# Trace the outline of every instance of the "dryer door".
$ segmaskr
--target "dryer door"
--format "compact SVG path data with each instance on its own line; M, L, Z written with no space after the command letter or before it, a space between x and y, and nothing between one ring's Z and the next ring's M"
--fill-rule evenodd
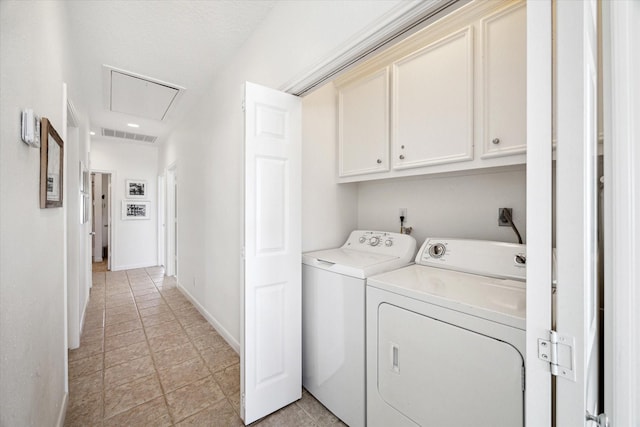
M524 363L521 354L509 344L384 302L378 306L378 391L382 399L389 405L404 416L421 426L523 426L523 407L524 392L522 375Z

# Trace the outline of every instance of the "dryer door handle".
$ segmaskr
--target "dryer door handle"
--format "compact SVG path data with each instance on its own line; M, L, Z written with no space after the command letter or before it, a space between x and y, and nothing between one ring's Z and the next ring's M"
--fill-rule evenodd
M390 342L390 352L391 370L396 373L400 374L399 361L399 347L397 344Z

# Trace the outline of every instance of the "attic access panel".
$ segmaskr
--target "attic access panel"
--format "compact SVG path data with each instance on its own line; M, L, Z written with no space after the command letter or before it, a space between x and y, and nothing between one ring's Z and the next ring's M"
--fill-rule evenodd
M181 91L181 88L157 82L141 77L131 75L112 69L110 72L110 98L109 109L114 112L129 114L161 121L165 119L169 110Z

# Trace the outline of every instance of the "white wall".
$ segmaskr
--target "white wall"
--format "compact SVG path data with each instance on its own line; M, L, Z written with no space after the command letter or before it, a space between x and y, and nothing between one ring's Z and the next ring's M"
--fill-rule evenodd
M518 228L522 237L526 242L526 179L524 166L517 166L499 171L495 169L457 174L413 177L335 185L337 174L337 105L334 86L330 83L303 99L303 251L340 246L352 229L367 229L399 232L399 208L408 208L406 225L414 228L412 234L420 244L428 237L456 237L517 242L516 235L510 227L499 227L497 223L498 207L509 207L513 209L514 222Z
M64 273L65 221L63 208L39 209L40 150L26 146L20 139L20 110L26 107L33 108L37 115L48 117L61 136L66 125L63 121L63 98L62 85L65 80L65 19L60 2L2 1L0 5L0 134L0 420L1 426L52 425L58 424L66 399L66 318Z
M457 176L427 176L360 183L358 190L358 228L399 232L399 208L407 208L406 225L414 227L412 233L419 245L428 237L455 237L514 242L518 241L511 227L501 227L497 226L498 208L503 207L513 208L513 220L526 243L526 190L525 171L523 166L521 170L472 174Z
M336 137L337 133L336 92L333 83L329 83L303 99L302 146L302 248L303 252L341 246L351 231L357 228L358 196L356 183L336 185L337 167L337 148Z
M217 73L210 89L192 113L169 138L164 147L160 163L162 170L175 161L178 169L179 253L179 282L185 291L193 297L224 336L238 349L240 335L240 286L242 226L243 222L242 187L243 113L241 107L244 81L249 81L275 88L282 87L314 66L374 21L402 2L396 1L363 1L355 2L333 1L311 2L279 1L265 21L225 67ZM314 243L304 247L316 247Z
M157 202L158 148L154 146L144 145L131 142L108 141L96 139L91 143L91 171L112 172L112 220L113 232L111 269L118 270L153 266L157 265ZM125 183L126 179L141 179L147 181L147 198L138 200L150 201L150 220L122 220L121 209L123 200L135 200L125 198Z

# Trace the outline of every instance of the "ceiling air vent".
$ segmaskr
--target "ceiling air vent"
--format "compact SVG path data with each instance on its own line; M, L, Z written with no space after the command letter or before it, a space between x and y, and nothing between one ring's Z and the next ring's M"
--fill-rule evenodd
M101 132L102 136L124 139L140 142L154 143L158 138L155 136L140 134L112 129L102 128Z

